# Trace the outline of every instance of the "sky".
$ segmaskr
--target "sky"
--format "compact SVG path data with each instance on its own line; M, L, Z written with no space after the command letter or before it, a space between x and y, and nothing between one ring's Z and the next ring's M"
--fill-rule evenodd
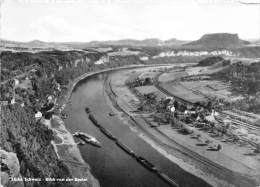
M259 4L243 4L236 0L0 0L1 4L0 31L0 38L17 41L28 41L35 40L63 42L68 41L75 41L84 42L96 40L115 40L129 38L137 39L154 38L165 40L172 38L176 38L182 40L194 40L199 39L204 33L237 33L241 39L255 39L260 37L260 0L242 0L240 1L259 3Z

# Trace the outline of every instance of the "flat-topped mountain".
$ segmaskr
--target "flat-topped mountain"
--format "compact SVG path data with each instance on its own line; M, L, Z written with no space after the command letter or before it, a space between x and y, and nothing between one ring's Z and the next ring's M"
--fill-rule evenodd
M202 36L199 40L194 41L187 44L185 45L187 46L201 48L199 47L216 48L233 48L240 47L251 43L247 42L249 41L241 40L238 35L239 34L221 33L215 33L211 34L206 34Z

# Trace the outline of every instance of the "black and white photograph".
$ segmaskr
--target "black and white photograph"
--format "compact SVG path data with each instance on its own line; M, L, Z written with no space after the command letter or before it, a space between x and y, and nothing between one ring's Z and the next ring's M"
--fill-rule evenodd
M260 187L260 0L0 0L0 165L0 187Z

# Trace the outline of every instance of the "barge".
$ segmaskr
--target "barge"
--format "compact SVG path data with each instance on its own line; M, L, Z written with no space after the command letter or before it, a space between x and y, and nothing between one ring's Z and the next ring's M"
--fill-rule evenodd
M105 134L106 136L112 140L117 140L117 138L109 131L101 126L99 127L101 132Z
M89 118L91 122L92 120L92 123L96 126L100 128L101 126L97 121L92 114L89 114Z
M157 169L154 165L144 158L140 156L135 159L148 169L154 172L157 172Z
M88 113L89 114L89 118L93 123L93 124L99 128L101 132L114 141L117 145L119 147L123 150L128 154L136 159L136 161L152 172L153 172L159 176L163 180L172 186L177 187L179 187L179 185L164 173L156 168L153 164L144 158L135 154L136 153L132 150L126 145L121 142L109 131L99 124L93 115ZM131 118L135 121L133 117L131 115L130 118ZM85 134L84 132L83 134Z
M134 157L137 157L134 152L133 150L132 150L127 146L119 141L116 141L116 144L127 153Z
M170 178L164 173L160 171L156 173L158 174L157 175L161 178L166 182L172 186L177 187L179 187L179 185L174 181Z

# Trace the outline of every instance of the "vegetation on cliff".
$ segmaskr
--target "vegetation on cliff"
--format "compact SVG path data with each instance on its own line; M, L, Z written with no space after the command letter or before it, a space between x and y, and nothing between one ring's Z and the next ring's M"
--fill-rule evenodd
M1 55L3 70L1 76L2 81L1 86L1 100L2 104L1 111L1 117L2 121L1 126L0 146L3 150L16 153L20 164L20 173L22 177L31 178L47 178L45 177L62 178L71 177L72 173L63 162L59 160L51 143L54 138L53 132L46 126L35 119L35 112L39 110L46 101L46 97L49 95L56 97L61 96L62 90L66 91L66 85L72 79L88 71L91 71L95 60L99 58L100 54L73 51L65 52L51 51L53 52L27 53L22 53L2 52ZM54 183L46 182L24 182L24 186L52 186ZM72 183L55 182L55 186L70 186Z
M202 59L202 57L174 57L176 58L166 57L144 61L140 60L140 56L146 55L150 56L157 55L161 49L147 47L142 49L141 55L115 56L109 57L109 61L100 63L95 63L100 59L107 56L107 54L91 50L73 51L45 51L33 53L25 52L12 52L6 51L0 53L1 65L1 85L0 90L2 106L1 109L1 115L2 123L0 124L1 130L0 143L0 147L6 151L16 153L20 164L20 174L24 177L40 178L51 177L69 177L73 174L62 161L58 160L57 156L51 142L54 138L52 131L35 119L35 113L43 107L49 95L55 98L59 98L66 92L68 84L77 77L85 73L113 67L134 64L169 63L196 62ZM246 91L248 95L252 96L259 95L259 82L260 78L259 65L252 64L246 67L238 68L232 65L215 76L222 79L231 80L235 87ZM251 99L253 104L246 108L251 111L258 111L260 105L255 105L256 101ZM25 186L35 185L46 186L51 186L51 183L25 183ZM55 183L56 185L65 186L69 184L62 183ZM217 61L222 60L220 57L213 60Z
M44 179L48 177L62 178L66 177L70 177L71 175L67 167L60 161L59 161L51 144L51 140L53 139L53 133L46 126L35 120L32 109L28 107L22 107L17 104L13 105L3 106L1 116L2 120L1 129L0 144L1 148L9 152L16 152L20 165L20 172L23 177L30 178L39 178ZM31 182L25 183L25 186L29 186L42 185L47 186L50 184L43 181L33 183ZM57 186L68 186L68 184L56 182Z
M47 99L50 95L55 98L59 97L66 92L68 83L84 73L95 71L111 67L133 64L140 64L141 62L136 56L116 57L112 57L108 63L95 64L104 54L98 52L88 51L49 51L33 53L23 52L19 52L15 53L6 51L0 54L2 66L1 81L1 98L2 108L1 116L2 122L0 125L1 129L0 146L3 150L16 153L20 164L20 173L22 177L41 178L51 177L58 178L72 177L72 172L68 169L66 164L59 160L51 143L54 138L53 132L35 118L35 113L45 106ZM52 186L54 183L34 182L25 182L24 186ZM68 186L73 183L59 183L55 182L55 186Z

